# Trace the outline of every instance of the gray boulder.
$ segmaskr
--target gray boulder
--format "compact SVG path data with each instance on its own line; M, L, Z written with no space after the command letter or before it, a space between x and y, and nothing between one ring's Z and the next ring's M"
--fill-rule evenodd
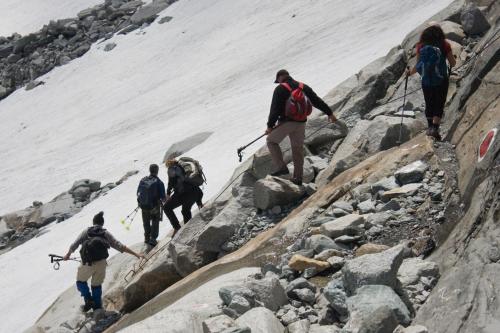
M429 333L428 329L426 327L419 325L414 325L406 327L406 328L400 325L394 331L394 333Z
M374 212L376 208L375 205L375 203L370 199L359 203L357 207L360 214L366 214Z
M370 319L380 311L379 315L382 322L378 324L389 325L393 325L394 321L388 316L386 311L379 309L386 307L390 309L397 321L392 330L382 331L377 330L374 332L392 332L396 327L398 323L405 325L409 324L411 320L410 316L410 312L399 296L395 293L393 289L384 285L365 285L359 289L355 295L348 298L347 302L350 315L346 328L356 331L360 330L364 326L374 325L379 326Z
M382 306L376 308L362 323L360 329L359 327L358 333L388 333L393 332L399 323L397 319L393 310L388 306Z
M302 186L298 186L290 181L277 177L267 176L267 177L256 182L254 189L254 203L257 208L265 210L273 208L275 206L281 206L296 202L305 195L305 188Z
M352 205L349 203L345 201L336 201L330 206L333 208L337 208L349 213L353 213L354 210Z
M285 333L285 328L278 319L277 319L272 311L264 307L258 307L250 310L241 316L236 320L237 324L241 326L246 326L250 328L252 333Z
M408 287L408 286L417 284L422 277L431 278L439 278L439 268L437 264L431 261L425 260L418 258L409 258L404 260L400 267L398 271L397 276L403 287Z
M389 149L398 145L399 136L401 124L400 118L387 116L380 116L371 121L365 120L357 121L354 127L349 133L337 150L333 156L328 167L319 174L316 180L316 184L323 186L340 173L354 166L368 157L380 151ZM406 142L418 134L424 127L423 121L415 119L408 119L404 121L402 128L402 142Z
M399 287L399 282L397 278L397 272L404 259L410 255L410 250L403 245L399 245L382 252L373 254L367 254L346 262L343 268L343 280L345 288L349 295L354 294L359 287L372 284L377 285L385 285L394 288Z
M309 162L313 169L316 174L328 167L328 161L318 156L312 155L313 156L308 156L304 159L307 160Z
M390 176L382 179L371 185L371 190L374 195L380 191L387 191L399 187L398 182L397 184L396 179L394 176Z
M465 37L465 34L463 29L461 25L454 22L448 21L444 21L439 23L444 32L447 39L451 40L460 44L462 44Z
M428 164L420 160L418 160L397 170L395 173L395 177L399 184L403 185L411 183L416 183L420 182L424 179L425 173L429 168Z
M228 306L232 303L234 298L237 296L243 297L245 299L253 306L254 305L256 296L254 292L247 287L235 285L236 286L231 286L223 287L219 289L219 296L223 302L223 304Z
M341 333L346 331L343 331L338 327L334 325L328 325L312 324L309 329L308 333Z
M131 22L136 25L141 25L144 23L152 23L158 16L158 14L169 6L171 1L167 0L154 0L149 4L139 8L130 18Z
M486 18L478 7L475 4L471 3L464 8L461 14L460 19L463 29L468 35L479 35L485 32L490 29L490 25Z
M387 202L392 199L395 198L401 197L412 196L416 194L418 190L422 187L422 183L410 183L400 187L384 192L380 194L380 199L381 197L382 201Z
M288 297L292 299L298 299L298 294L297 296L296 290L307 289L314 293L316 290L316 286L314 285L304 278L301 277L294 280L289 283L285 290Z
M288 330L288 333L305 333L309 332L310 327L310 323L308 319L304 319L294 322L287 326Z
M224 332L227 328L232 328L238 325L236 323L233 319L226 315L218 315L220 316L212 317L204 321L202 325L203 329L203 333L220 333Z
M360 225L364 224L365 221L363 215L354 214L350 214L345 216L340 217L330 222L325 223L320 226L320 233L331 238L336 238L341 236L346 235L354 236L362 234L363 231Z
M317 255L325 250L332 249L340 251L349 250L346 247L336 243L335 241L328 237L324 235L313 235L307 239L305 245L307 250L308 249L312 249Z
M334 282L336 281L330 281L324 289L323 293L324 297L328 300L329 304L339 317L342 321L346 321L349 314L347 304L347 296L344 290L339 285Z
M272 311L276 311L282 306L288 303L287 295L286 295L285 291L278 278L274 277L266 277L259 280L252 278L248 278L246 282L245 281L245 286L252 291L256 296L256 297L264 306Z
M348 128L340 121L329 124L326 116L321 116L317 117L311 117L306 124L306 135L305 144L311 152L318 154L324 146L328 151L336 140L343 138L348 134Z

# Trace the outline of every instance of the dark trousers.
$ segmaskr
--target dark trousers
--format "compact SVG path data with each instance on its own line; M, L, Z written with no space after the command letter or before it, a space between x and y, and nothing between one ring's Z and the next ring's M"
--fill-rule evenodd
M192 218L191 209L196 202L200 207L202 203L203 192L197 187L192 190L180 193L174 193L171 197L166 203L163 208L165 213L171 224L174 229L177 230L181 227L177 218L175 214L174 209L182 206L182 212L184 223L186 223Z
M145 242L156 241L159 233L159 224L162 215L160 207L158 207L151 210L142 209L142 217L143 221L144 233Z
M432 87L422 87L425 101L425 114L428 122L429 128L433 124L432 120L434 116L442 119L448 91L449 82L446 80L440 86Z

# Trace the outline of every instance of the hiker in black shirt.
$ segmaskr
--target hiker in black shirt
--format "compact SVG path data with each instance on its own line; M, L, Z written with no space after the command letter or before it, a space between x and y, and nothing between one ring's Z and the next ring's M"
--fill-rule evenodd
M168 170L168 175L169 179L167 189L167 200L163 208L166 215L174 229L174 235L181 227L174 211L175 208L182 206L182 212L184 223L187 223L192 218L191 209L195 202L200 209L203 207L202 201L203 193L199 187L186 181L186 173L180 164L174 159L169 159L166 163Z

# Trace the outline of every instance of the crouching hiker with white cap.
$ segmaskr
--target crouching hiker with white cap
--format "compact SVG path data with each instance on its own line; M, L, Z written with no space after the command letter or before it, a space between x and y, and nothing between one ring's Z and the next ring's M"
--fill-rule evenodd
M77 271L77 280L76 285L78 290L83 298L85 303L82 308L83 313L92 309L96 310L102 308L102 283L104 282L107 264L106 259L109 255L107 250L111 247L120 252L125 252L133 255L139 259L144 258L144 256L135 252L114 238L113 235L103 228L104 222L103 211L93 217L93 226L84 230L70 247L69 251L63 258L63 260L68 260L73 252L81 245L80 253L82 262ZM91 290L86 282L91 278Z

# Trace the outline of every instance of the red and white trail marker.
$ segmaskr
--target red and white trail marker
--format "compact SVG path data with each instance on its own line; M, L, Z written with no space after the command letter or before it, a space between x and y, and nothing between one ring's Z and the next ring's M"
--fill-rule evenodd
M482 140L478 150L478 162L481 162L487 154L489 150L492 146L495 141L495 140L498 130L497 128L493 128L486 133Z

